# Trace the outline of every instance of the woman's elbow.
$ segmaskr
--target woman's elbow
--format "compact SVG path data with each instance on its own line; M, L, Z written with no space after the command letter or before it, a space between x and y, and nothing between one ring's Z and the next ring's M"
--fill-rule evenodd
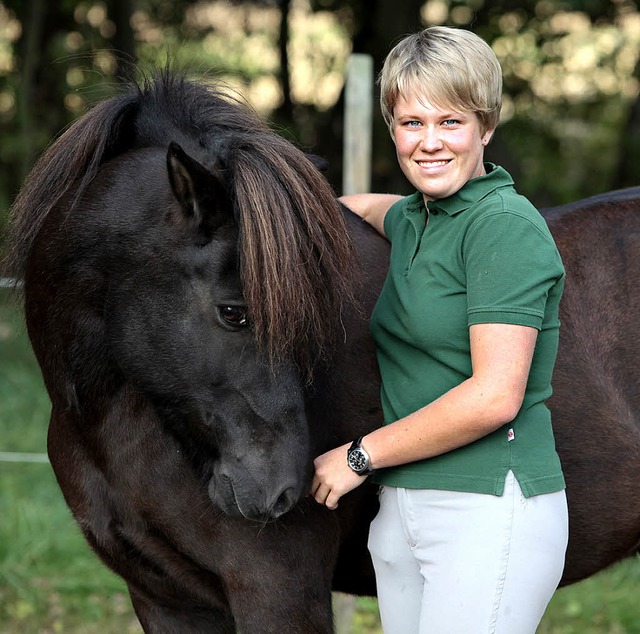
M497 394L490 398L483 409L485 414L483 418L486 423L488 433L500 427L513 421L518 414L522 406L523 400L523 395L513 394Z
M494 415L498 427L511 422L516 418L522 406L523 401L523 397L518 394L509 394L497 399L494 406Z

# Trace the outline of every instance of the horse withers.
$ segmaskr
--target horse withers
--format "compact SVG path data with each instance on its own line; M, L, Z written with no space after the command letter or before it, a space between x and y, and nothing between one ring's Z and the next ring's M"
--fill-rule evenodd
M307 496L314 456L380 425L379 380L367 319L386 273L389 244L350 212L340 209L327 183L303 154L272 132L244 106L211 88L167 72L96 106L55 142L34 167L13 207L10 271L23 279L28 330L52 403L48 452L62 492L90 545L106 564L126 580L137 615L147 632L332 632L331 589L358 594L376 593L365 538L377 505L374 488L367 484L345 497L332 513ZM568 271L561 340L552 405L558 445L567 476L571 531L564 583L577 581L636 551L638 546L640 461L638 348L630 321L639 302L634 282L640 272L640 191L612 194L546 213Z

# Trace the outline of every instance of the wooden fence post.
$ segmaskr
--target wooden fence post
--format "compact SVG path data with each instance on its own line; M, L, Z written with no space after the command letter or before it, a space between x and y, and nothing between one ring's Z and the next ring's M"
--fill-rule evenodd
M373 88L373 61L370 56L361 54L352 54L348 60L345 84L344 139L343 156L343 194L365 193L370 191L371 179ZM336 634L351 634L353 618L356 610L356 597L334 592L333 601Z
M352 54L348 61L345 88L344 138L343 159L343 194L362 193L370 191L371 181L372 116L373 108L373 61L371 56L360 54Z

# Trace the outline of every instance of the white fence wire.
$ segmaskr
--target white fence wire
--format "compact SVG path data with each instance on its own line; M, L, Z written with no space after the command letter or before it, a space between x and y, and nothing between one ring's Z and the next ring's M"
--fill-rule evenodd
M50 463L47 454L43 453L6 452L0 452L0 462L25 463Z

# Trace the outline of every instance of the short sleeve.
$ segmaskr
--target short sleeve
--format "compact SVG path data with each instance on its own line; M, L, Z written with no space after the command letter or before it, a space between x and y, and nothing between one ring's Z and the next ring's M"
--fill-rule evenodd
M541 217L539 225L526 216L508 212L498 212L483 216L470 226L463 242L463 253L467 282L467 305L469 325L481 323L507 323L542 328L549 290L564 277L564 270L559 253L551 235Z

